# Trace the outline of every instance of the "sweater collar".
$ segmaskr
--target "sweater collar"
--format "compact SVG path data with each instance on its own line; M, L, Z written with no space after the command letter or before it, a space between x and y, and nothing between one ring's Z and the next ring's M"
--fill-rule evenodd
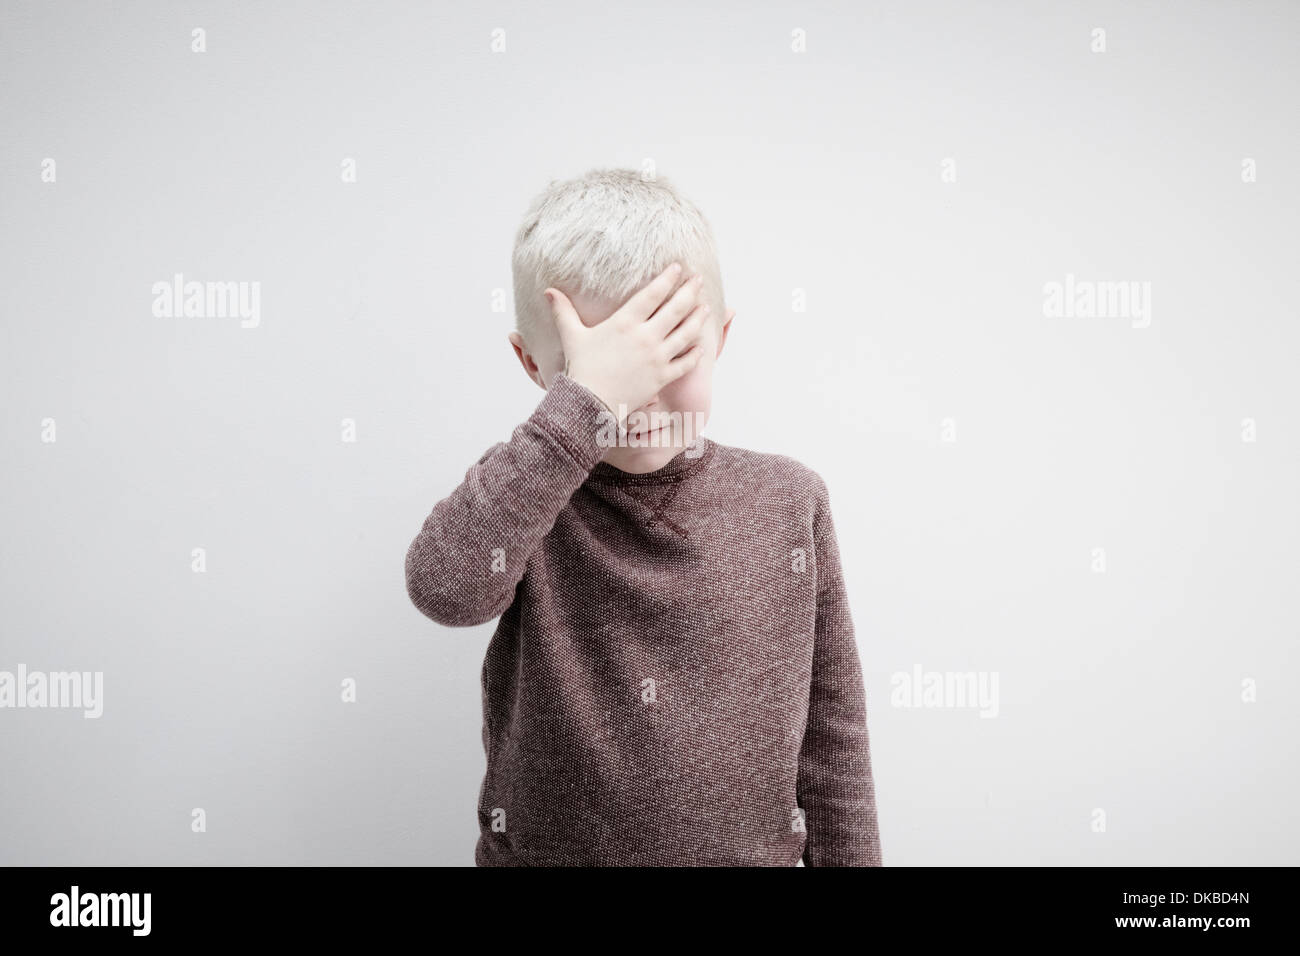
M715 444L701 434L697 437L700 453L695 455L696 448L685 449L676 455L660 468L646 473L635 473L627 472L603 461L598 462L590 474L590 478L603 483L630 485L655 484L680 481L700 470L713 456Z

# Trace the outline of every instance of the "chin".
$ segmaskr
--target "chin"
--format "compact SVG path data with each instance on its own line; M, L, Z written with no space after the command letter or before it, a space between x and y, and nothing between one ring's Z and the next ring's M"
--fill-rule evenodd
M664 465L684 449L664 445L659 447L622 447L612 450L603 460L613 466L629 472L645 472L655 470Z

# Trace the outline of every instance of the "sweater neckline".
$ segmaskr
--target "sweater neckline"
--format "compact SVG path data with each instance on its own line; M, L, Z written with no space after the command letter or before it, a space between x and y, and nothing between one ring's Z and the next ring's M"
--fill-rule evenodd
M643 473L627 472L603 461L597 463L590 474L591 478L604 483L627 485L653 484L680 481L697 472L707 463L714 453L715 443L700 434L696 440L702 451L699 455L688 456L687 452L695 449L684 449L658 469Z

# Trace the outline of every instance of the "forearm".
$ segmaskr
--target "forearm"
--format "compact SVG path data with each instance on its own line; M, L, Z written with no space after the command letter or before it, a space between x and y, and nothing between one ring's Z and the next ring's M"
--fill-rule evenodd
M812 688L808 728L800 756L799 803L804 812L806 835L804 858L805 866L882 866L879 830L862 680L854 649L851 662L846 649L833 664L824 660Z
M515 429L509 441L493 446L466 474L464 481L449 495L434 506L408 550L404 567L408 594L417 608L431 619L450 626L467 626L493 619L509 606L529 560L565 505L605 452L596 439L608 410L593 393L559 373L532 415Z
M804 861L806 866L880 866L882 859L868 731L864 679L827 494L822 486L813 523L815 566L817 581L817 607L807 727L801 751L798 778L798 799L805 816L806 838Z

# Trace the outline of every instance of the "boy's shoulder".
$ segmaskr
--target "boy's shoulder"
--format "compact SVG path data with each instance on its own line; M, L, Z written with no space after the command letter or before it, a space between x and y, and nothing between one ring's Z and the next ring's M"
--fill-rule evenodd
M737 485L737 492L787 497L812 505L828 504L827 484L817 471L794 458L783 454L765 452L713 442L714 450L712 465L715 471Z

